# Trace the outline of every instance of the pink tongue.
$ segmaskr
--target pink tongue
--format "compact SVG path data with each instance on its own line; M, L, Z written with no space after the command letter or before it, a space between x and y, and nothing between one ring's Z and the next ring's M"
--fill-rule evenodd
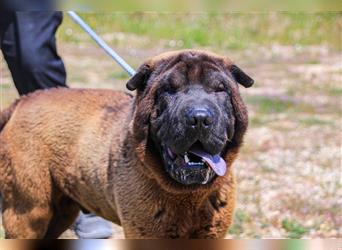
M213 170L217 175L222 176L226 173L227 165L226 167L226 162L218 155L211 155L206 152L202 150L197 148L192 148L194 149L189 150L189 152L203 159Z

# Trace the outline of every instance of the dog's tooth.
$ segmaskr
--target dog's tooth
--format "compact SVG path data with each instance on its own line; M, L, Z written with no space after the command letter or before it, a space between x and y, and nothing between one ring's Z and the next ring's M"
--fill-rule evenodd
M170 159L175 159L175 155L176 156L169 147L168 149L167 147L167 152L169 156L170 157L172 158Z
M190 160L189 159L187 153L185 153L184 158L186 163L189 163Z
M211 172L207 171L206 176L203 182L201 183L204 184L205 184L209 181L210 173Z

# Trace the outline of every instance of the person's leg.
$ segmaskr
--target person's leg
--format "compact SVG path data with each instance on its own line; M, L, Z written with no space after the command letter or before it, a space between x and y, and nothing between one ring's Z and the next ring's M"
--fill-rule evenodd
M2 10L1 12L0 10L0 45L2 40L3 34L7 29L9 25L13 20L13 12L7 11ZM1 10L1 6L0 8Z
M2 35L1 48L12 75L16 87L20 95L26 94L39 89L44 89L54 87L66 87L66 74L63 62L57 53L55 35L57 29L61 23L63 17L61 12L49 11L36 11L32 12L12 12L11 21Z

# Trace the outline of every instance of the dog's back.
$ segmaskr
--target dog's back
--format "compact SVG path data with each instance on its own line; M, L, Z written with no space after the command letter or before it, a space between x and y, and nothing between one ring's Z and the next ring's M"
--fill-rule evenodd
M3 112L0 117L0 188L4 201L3 212L4 223L6 227L6 236L13 238L17 236L32 238L57 236L62 229L51 228L46 223L46 218L55 216L51 209L57 207L67 204L68 208L61 212L71 212L70 220L77 215L78 208L74 202L80 192L86 192L93 200L106 198L99 196L105 192L93 192L89 182L103 181L106 177L106 164L108 160L108 151L111 147L111 140L116 137L120 137L124 128L124 121L127 116L132 98L123 92L118 92L107 90L89 90L61 88L37 91L20 99L8 109ZM82 175L84 181L77 186L73 180ZM17 227L18 223L25 223L30 220L30 226ZM35 235L37 232L36 227L42 227L41 235ZM103 212L110 208L103 207ZM72 213L72 205L76 213ZM87 200L81 203L87 205Z

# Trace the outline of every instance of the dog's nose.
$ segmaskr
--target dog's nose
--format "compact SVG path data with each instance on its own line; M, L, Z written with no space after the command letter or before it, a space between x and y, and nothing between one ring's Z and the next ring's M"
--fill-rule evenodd
M187 112L186 119L187 124L192 127L198 129L206 129L210 127L212 125L213 121L213 117L211 113L208 109L204 108L194 108Z

